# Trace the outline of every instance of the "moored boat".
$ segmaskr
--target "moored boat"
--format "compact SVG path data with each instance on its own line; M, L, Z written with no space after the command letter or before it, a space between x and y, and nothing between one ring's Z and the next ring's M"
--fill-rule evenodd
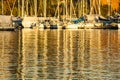
M79 25L80 24L71 24L73 23L69 24L66 26L66 29L78 29Z
M16 28L23 28L22 21L23 19L20 17L14 17L12 18L13 26Z
M120 29L120 23L118 23L118 29Z
M24 17L22 23L23 27L26 28L31 28L35 26L39 23L38 20L38 18L36 17Z
M15 28L12 23L12 16L6 15L0 15L0 30L14 30Z
M0 26L12 26L12 16L6 15L0 15Z
M118 29L120 29L120 15L118 18Z

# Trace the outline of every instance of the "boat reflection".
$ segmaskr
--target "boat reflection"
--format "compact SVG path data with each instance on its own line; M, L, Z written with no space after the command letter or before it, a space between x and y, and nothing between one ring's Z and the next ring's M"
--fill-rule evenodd
M20 46L19 42L20 38L19 36L22 34L19 34L19 31L14 32L16 31L0 31L0 79L3 80L12 79L16 79L18 75L19 75L17 71L18 71L18 67L19 63L18 59L20 52L21 54L20 50Z
M90 29L84 30L86 29L72 30L53 30L25 29L21 30L23 31L13 32L12 35L9 32L5 34L1 32L0 49L1 54L0 57L0 66L1 64L0 70L1 68L0 78L14 79L18 79L43 80L49 79L56 80L69 80L73 79L80 80L78 79L85 80L119 80L120 72L120 68L119 63L120 65L120 58L119 60L120 54L120 31L118 30L106 30ZM6 76L6 70L5 72L6 68L8 73ZM7 65L4 64L4 62L7 62ZM11 36L7 37L9 33Z

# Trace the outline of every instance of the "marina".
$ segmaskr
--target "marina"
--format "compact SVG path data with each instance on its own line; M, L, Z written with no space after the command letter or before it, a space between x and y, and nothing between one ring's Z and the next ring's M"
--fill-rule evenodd
M101 0L95 1L97 0L83 1L85 0L78 0L75 2L72 0L59 0L54 3L55 7L56 5L56 10L54 10L54 14L48 13L47 12L48 8L51 4L48 5L48 3L46 0L42 1L39 1L35 0L32 2L29 0L21 0L23 1L15 0L16 1L12 0L14 1L12 3L9 1L1 1L1 6L2 12L0 24L1 25L0 29L5 29L21 28L29 28L38 27L41 29L119 29L120 20L119 20L120 15L118 12L114 12L114 10L112 13L112 7L111 0L108 0L107 5L108 3L108 11L105 12L108 14L105 18L102 14L102 10L101 8L102 2ZM9 4L8 9L10 10L9 15L5 15L4 13L4 5L5 3ZM13 12L15 7L17 7L18 14L16 14L17 16L16 15L15 17ZM44 5L41 13L39 13L39 6L42 6L40 5ZM4 16L8 19L7 23L6 20L2 20ZM6 27L3 28L2 24L7 24ZM12 27L8 27L8 25L12 25ZM49 2L52 3L52 1ZM11 7L10 4L10 2L11 3ZM113 12L115 13L113 15ZM17 6L15 5L18 4ZM11 17L13 18L8 18ZM55 8L54 6L53 8ZM89 7L91 8L88 8ZM7 17L8 16L10 17ZM17 19L14 19L15 18Z
M0 80L120 80L120 0L0 0Z

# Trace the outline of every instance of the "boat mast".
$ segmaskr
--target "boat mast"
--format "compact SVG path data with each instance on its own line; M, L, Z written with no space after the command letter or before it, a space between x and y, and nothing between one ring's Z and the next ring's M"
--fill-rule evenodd
M34 0L35 11L35 15L37 18L37 0Z
M60 16L59 11L59 7L60 3L59 2L61 0L58 0L58 19L59 21L59 14Z
M70 0L70 20L71 22L72 10L72 0Z
M80 0L80 7L81 5L80 9L81 13L80 11L82 17L83 13L82 15L83 11L83 7L82 4L83 0Z
M18 0L18 16L20 16L20 0Z
M66 11L65 7L66 9L66 4L65 0L64 0L63 5L64 3L63 12L63 19L65 19L66 15L65 16Z
M66 7L66 19L67 17L67 7L68 9L67 4L67 0L66 1L66 5L65 3Z
M84 17L85 8L85 4L84 6L85 1L83 0L82 1L84 2L82 3L83 9L83 15Z
M86 4L85 2L86 8L86 15L88 11L87 12L88 8L88 0L86 0Z
M93 0L90 0L90 14L92 14L93 6Z
M3 11L4 7L3 2L3 0L2 1L2 15L4 14Z
M22 17L24 17L24 0L22 0Z
M100 10L101 4L101 0L99 0L99 15L101 15L101 8Z
M44 18L46 18L46 0L44 0Z
M26 15L30 14L28 12L28 0L27 0L26 5Z
M80 0L78 0L78 17L80 17Z
M108 16L112 15L111 14L111 0L107 0L108 2Z

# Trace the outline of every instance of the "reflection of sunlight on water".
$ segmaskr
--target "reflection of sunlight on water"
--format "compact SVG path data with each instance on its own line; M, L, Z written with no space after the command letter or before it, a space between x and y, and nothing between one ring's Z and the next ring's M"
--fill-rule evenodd
M120 58L119 60L120 54L120 31L118 30L96 30L90 29L86 30L82 29L78 30L48 30L28 29L23 29L22 31L10 32L6 32L2 33L0 32L1 36L0 37L0 53L1 51L0 58L0 71L1 69L0 75L0 79L4 78L9 79L25 79L44 80L48 79L57 80L69 80L73 79L80 80L78 79L87 80L110 80L108 79L115 80L119 80L120 72ZM9 73L6 75L4 74Z

